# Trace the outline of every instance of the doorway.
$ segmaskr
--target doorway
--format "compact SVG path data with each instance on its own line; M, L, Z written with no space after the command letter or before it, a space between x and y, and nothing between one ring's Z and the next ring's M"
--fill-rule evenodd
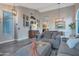
M76 15L76 35L79 35L79 10L78 8Z
M12 12L7 11L3 11L3 34L5 41L13 40L14 38L14 31L13 20L13 16Z

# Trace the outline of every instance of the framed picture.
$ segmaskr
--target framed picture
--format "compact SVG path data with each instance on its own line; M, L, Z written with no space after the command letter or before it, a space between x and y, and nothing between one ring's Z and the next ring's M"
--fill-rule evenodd
M25 19L25 15L23 13L23 19Z
M37 26L40 27L40 20L37 19Z
M24 27L29 26L29 16L25 15L24 13L23 16L23 25Z
M25 17L26 21L29 21L29 16L27 16Z
M29 26L29 22L26 22L26 26Z

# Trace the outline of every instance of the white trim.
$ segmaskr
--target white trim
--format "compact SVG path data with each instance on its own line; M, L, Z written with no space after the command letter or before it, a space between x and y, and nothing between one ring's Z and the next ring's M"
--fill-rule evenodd
M18 41L22 41L20 40L28 39L28 37L24 37L26 38L20 38L16 40Z
M1 42L0 43L0 44L9 43L7 42L15 41L15 39L11 39L13 40L9 40ZM25 40L23 39L28 39L28 37L24 38L17 39L17 41L21 41L22 39Z
M0 42L0 44L8 43L9 42L14 41L14 39L10 40L8 40L6 41Z

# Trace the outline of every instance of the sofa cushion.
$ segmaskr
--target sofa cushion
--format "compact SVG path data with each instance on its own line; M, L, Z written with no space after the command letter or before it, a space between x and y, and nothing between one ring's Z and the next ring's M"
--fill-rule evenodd
M12 54L12 56L32 56L32 51L31 50L32 44L29 44L17 50L16 53ZM44 45L39 45L37 46L37 50L39 54L37 55L42 56L50 55L51 51L51 44L47 42L46 41ZM40 43L42 43L41 41Z
M58 55L66 55L70 56L68 55L73 56L79 56L79 50L72 48L72 49L68 47L68 45L66 43L62 42L59 48Z
M46 31L45 33L44 31L44 38L49 39L53 38L52 37L52 33L50 31Z
M67 42L68 47L70 48L74 48L77 44L78 42L79 44L79 39L69 39Z
M59 37L58 39L54 39L50 42L52 42L53 49L54 48L58 49L60 45L61 41L61 39Z
M75 47L75 48L79 50L79 42Z

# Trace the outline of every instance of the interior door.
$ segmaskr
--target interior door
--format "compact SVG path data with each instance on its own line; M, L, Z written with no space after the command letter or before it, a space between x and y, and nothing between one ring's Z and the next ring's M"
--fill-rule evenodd
M13 14L12 13L7 11L3 11L3 34L5 38L5 40L12 40L14 37L14 33L13 28L14 30L13 25Z

